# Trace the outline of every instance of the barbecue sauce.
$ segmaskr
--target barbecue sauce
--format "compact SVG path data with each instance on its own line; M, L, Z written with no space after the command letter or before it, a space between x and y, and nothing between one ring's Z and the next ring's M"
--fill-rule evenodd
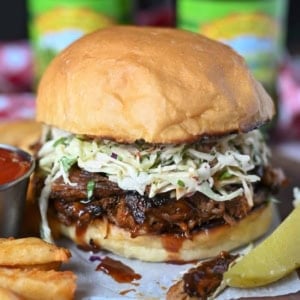
M94 243L89 243L91 244L83 244L77 245L77 248L82 251L86 252L90 252L97 253L101 250L101 247L98 246L93 244Z
M24 159L21 155L14 151L8 149L0 148L0 185L13 181L24 175L29 169L30 167L30 163Z
M180 258L179 256L180 250L183 244L184 240L186 240L186 238L173 235L162 235L161 238L162 244L164 248L168 253L168 257L167 260L170 261L176 261Z
M133 281L141 279L141 275L136 273L135 272L135 271L128 266L121 262L122 261L115 260L109 257L99 258L101 257L94 257L93 260L100 260L100 262L96 268L96 271L101 271L106 274L111 276L114 280L120 283L132 283Z
M196 267L191 269L183 276L184 286L184 290L189 296L193 297L197 297L200 299L206 299L213 294L220 285L222 281L224 272L228 269L229 265L239 256L237 255L232 255L227 252L223 251L216 257L210 260L206 261L202 263Z
M88 225L86 224L82 225L84 224L76 224L75 230L76 234L76 239L77 237L78 244L84 245L86 244L85 241L85 236L87 229Z
M123 296L126 295L131 292L135 292L137 290L133 289L127 289L129 290L125 290L118 293Z

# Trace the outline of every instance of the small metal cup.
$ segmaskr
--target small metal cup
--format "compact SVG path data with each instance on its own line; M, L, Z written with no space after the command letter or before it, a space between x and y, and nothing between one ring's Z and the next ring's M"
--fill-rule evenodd
M25 174L13 181L0 185L0 237L18 237L20 234L22 221L23 221L24 210L26 199L26 194L29 182L29 178L33 171L35 167L35 161L33 157L28 153L18 148L8 145L0 144L0 148L10 150L15 152L19 154L22 158L30 163L30 168ZM0 170L0 172L5 172L5 170Z

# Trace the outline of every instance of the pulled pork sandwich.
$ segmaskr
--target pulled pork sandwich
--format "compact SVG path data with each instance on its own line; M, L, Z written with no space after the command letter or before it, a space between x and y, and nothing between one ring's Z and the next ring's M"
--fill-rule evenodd
M117 26L101 30L88 35L75 42L56 57L46 71L39 85L37 99L37 120L45 124L44 132L37 155L40 166L35 181L42 191L39 201L42 218L42 230L44 238L51 240L51 228L74 240L79 245L97 247L108 250L123 256L149 261L185 261L214 256L222 250L230 250L259 237L268 229L271 219L270 195L279 183L278 173L269 165L269 151L261 134L256 128L272 118L274 111L272 100L248 70L243 59L229 47L200 35L174 29L142 28Z

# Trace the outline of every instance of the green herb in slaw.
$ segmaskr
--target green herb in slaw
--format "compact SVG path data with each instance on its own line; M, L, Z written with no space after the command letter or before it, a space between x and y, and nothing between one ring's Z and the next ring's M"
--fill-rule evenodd
M93 195L94 190L95 186L95 182L93 180L89 180L91 181L88 181L87 186L87 198L90 199Z

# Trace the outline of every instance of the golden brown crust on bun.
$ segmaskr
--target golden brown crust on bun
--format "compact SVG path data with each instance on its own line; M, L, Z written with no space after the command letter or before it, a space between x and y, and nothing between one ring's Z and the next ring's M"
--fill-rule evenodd
M117 26L100 30L84 37L75 42L54 59L46 71L40 83L37 98L37 120L77 134L84 134L114 139L120 142L130 142L141 139L151 143L171 143L195 141L202 136L221 135L233 132L245 132L271 119L274 113L273 103L265 91L249 72L243 59L229 47L194 33L173 29Z
M268 204L256 209L246 217L233 226L227 225L223 225L202 231L194 235L192 239L179 238L174 235L145 235L132 238L129 232L109 223L105 220L96 220L89 224L85 232L81 232L77 236L75 226L66 226L51 219L52 228L55 232L59 231L64 235L74 240L76 244L84 246L92 244L125 257L132 258L136 258L141 260L154 262L165 261L189 261L211 257L216 255L223 251L229 251L256 239L262 235L269 229L272 218L272 205Z

